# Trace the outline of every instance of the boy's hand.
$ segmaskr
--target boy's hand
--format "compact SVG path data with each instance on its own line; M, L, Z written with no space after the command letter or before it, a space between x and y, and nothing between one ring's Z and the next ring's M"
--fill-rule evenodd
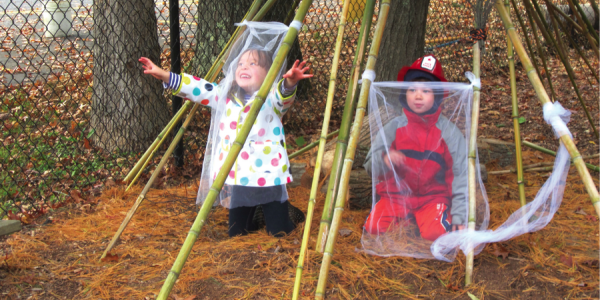
M139 60L143 65L144 70L144 74L148 74L153 76L155 78L161 80L166 83L169 84L170 74L168 71L162 69L155 65L152 61L145 57L141 57Z
M282 76L286 79L284 82L284 86L286 89L290 89L296 85L300 80L312 77L314 76L311 74L303 74L309 70L309 67L305 67L306 61L300 63L297 59L294 64L290 70Z
M402 152L393 150L389 150L389 155L385 155L384 158L384 162L389 169L393 169L392 165L398 167L403 165L405 160L405 156Z

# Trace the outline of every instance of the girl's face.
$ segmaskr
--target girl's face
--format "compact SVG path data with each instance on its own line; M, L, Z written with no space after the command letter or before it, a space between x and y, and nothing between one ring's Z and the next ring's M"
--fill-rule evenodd
M248 51L242 55L239 61L235 74L235 80L238 86L244 90L248 94L252 94L258 90L262 84L267 74L267 70L259 65L258 56L254 51Z
M406 93L407 104L412 111L418 114L424 113L428 111L433 107L434 103L434 94L433 89L429 88L425 83L416 82L410 86Z

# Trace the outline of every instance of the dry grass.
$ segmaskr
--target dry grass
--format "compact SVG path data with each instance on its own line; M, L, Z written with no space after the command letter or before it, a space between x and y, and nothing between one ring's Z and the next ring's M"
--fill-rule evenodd
M40 299L153 299L158 292L196 215L194 203L196 186L179 186L168 189L152 190L122 236L122 240L112 252L118 259L100 262L99 257L140 191L124 192L122 187L110 188L92 202L54 214L52 223L48 225L34 225L10 237L0 244L6 258L0 269L2 297ZM467 291L482 299L582 299L598 297L598 221L594 219L594 211L576 173L572 170L561 209L546 229L502 243L500 249L508 251L507 260L494 254L490 245L475 259L475 284L468 288L463 286L464 256L460 255L454 263L408 258L385 258L367 255L356 250L361 247L361 227L369 211L345 211L342 227L353 231L348 237L339 237L327 291L329 299L467 299ZM279 239L267 235L264 230L244 237L227 238L227 210L217 206L213 211L196 244L173 291L176 300L196 295L196 299L289 299L291 294L300 245L301 229L286 237ZM499 226L518 206L515 175L492 177L486 187L490 199L492 228ZM302 291L303 299L313 297L322 256L310 250L305 264ZM528 199L532 199L545 178L544 174L526 173ZM302 187L289 189L292 204L305 209L309 191ZM310 245L314 245L324 195L318 197L317 217L312 226L312 239ZM525 152L529 160L540 160L538 153Z

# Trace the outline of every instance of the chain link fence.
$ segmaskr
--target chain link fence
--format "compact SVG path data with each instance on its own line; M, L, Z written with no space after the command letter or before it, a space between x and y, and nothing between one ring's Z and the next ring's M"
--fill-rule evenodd
M205 74L229 39L235 28L234 23L242 19L253 1L247 0L208 1L179 0L178 15L171 14L169 1L142 0L138 1L112 0L103 1L81 0L0 0L0 71L0 117L3 127L0 148L0 218L6 217L25 221L56 207L70 199L81 201L81 193L94 194L103 186L123 178L171 118L179 105L162 87L159 81L144 75L137 58L145 56L166 69L179 65L183 71L201 76ZM301 83L296 103L284 119L287 132L293 135L315 134L321 127L338 24L343 1L333 0L315 0L288 58L290 64L295 58L310 61L314 77ZM448 80L465 81L463 73L472 67L470 30L473 22L473 10L465 0L431 0L428 17L425 53L434 53L445 66ZM332 117L331 131L339 127L363 10L366 0L353 0L343 43ZM183 168L167 168L164 178L169 176L195 180L200 170L210 115L210 111L204 108L198 110L182 141L183 151L176 154L182 158ZM491 76L506 69L506 41L502 24L493 10L488 22L488 32L482 59L482 76ZM283 22L287 18L297 1L279 0L263 20ZM170 29L178 22L179 33ZM566 1L554 1L560 6Z

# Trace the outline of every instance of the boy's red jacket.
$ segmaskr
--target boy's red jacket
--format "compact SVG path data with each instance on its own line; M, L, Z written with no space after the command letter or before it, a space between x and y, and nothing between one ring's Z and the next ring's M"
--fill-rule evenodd
M380 198L405 202L408 209L416 209L428 203L443 203L451 207L452 224L464 224L466 220L467 153L465 140L459 129L451 122L441 114L441 107L435 113L421 116L404 109L404 114L385 125L382 132L378 135L365 163L365 168L370 172L372 160L380 174L373 174L374 182L378 182L376 186L376 191ZM405 155L405 161L401 166L395 167L395 172L384 167L383 158L389 153L384 149L400 151Z

